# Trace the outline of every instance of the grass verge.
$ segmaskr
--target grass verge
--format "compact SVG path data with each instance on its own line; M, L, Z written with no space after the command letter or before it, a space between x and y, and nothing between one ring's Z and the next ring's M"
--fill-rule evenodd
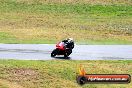
M0 43L57 43L55 42L69 37L73 37L78 44L115 44L132 44L132 19L132 8L131 4L128 4L129 0L120 0L113 2L109 0L105 1L99 0L94 0L94 2L105 3L112 3L110 4L99 4L85 3L90 1L85 0L81 2L77 3L71 3L75 1L71 0L62 0L63 3L59 3L59 1L54 1L49 3L49 0L44 1L42 0L36 0L38 1L30 0L29 1L23 0L2 0L4 1L0 1L0 33ZM122 5L121 2L125 2Z
M64 87L67 88L131 88L132 84L132 83L128 84L87 84L83 86L78 85L76 82L76 76L78 72L79 67L78 69L79 64L84 64L85 69L90 75L91 73L98 74L128 74L132 75L132 61L130 60L106 60L108 61L103 60L89 61L90 60L84 61L61 60L43 61L36 61L26 60L28 61L20 60L0 60L0 79L15 85L20 86L24 88L64 88ZM7 88L12 88L14 87L9 87L9 85L5 85L4 82L2 86L7 86Z

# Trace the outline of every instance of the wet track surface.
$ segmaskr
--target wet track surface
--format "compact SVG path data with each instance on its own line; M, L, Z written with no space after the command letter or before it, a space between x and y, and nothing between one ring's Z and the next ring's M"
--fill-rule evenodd
M73 60L132 60L132 45L75 45L75 48L73 49L73 53L70 55L68 59ZM55 58L52 58L51 59L50 54L55 47L55 45L53 44L0 44L0 59L10 59L27 60L45 60L60 59L64 59L63 56L59 56Z

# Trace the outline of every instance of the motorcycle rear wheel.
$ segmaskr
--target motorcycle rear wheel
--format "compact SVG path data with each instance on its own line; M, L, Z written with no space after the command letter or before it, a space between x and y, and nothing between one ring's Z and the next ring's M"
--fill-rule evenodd
M67 58L69 56L66 52L64 55L64 58Z
M72 50L70 48L69 51L68 49L64 55L65 59L66 58L72 53Z

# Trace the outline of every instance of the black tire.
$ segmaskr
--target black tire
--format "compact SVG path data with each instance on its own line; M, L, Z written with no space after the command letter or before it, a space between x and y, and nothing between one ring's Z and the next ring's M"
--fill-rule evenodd
M64 57L68 57L72 52L72 49L68 49L66 52L66 55L65 53Z
M64 58L68 58L68 56L67 51L64 55Z
M72 49L69 49L68 52L68 56L72 53Z
M84 76L78 76L77 79L77 83L81 85L85 84L87 80Z
M51 57L55 57L57 55L57 51L58 50L54 49L51 54Z

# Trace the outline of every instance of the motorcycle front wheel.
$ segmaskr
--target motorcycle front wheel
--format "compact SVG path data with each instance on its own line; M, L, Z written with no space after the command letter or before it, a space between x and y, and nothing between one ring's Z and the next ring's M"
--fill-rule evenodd
M57 51L58 50L54 49L51 54L51 57L55 57L57 55Z

